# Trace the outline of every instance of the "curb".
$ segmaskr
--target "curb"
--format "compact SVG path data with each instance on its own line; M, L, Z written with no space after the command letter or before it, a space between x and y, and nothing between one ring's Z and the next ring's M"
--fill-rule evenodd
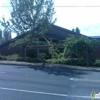
M1 61L0 59L0 64L7 65L12 65L25 66L41 66L43 64L39 63L35 63L23 62L11 61Z
M94 67L96 66L92 67L78 66L74 66L61 64L51 64L47 63L46 62L45 67L51 67L62 68L66 68L74 70L78 70L89 71L100 71L100 68ZM37 67L40 66L42 67L42 63L35 63L25 62L11 61L4 61L0 60L0 64L7 65L11 65L24 66L32 66L30 67L34 66L32 67L37 66Z

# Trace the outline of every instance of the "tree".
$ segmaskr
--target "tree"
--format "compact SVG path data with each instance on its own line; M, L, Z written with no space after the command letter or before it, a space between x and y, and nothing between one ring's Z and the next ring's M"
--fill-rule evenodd
M72 29L72 31L78 33L76 34L80 34L80 30L77 26L76 29Z
M0 30L0 39L2 39L2 30Z
M2 30L0 28L0 45L2 42Z
M11 17L9 21L5 21L5 18L2 19L1 24L8 29L13 32L16 32L18 36L19 35L25 33L26 33L30 34L30 39L28 40L33 41L35 42L33 44L37 52L38 57L41 58L37 49L36 41L35 36L38 35L43 36L55 21L54 19L53 21L53 16L55 12L53 6L53 0L10 0L10 1L12 8Z
M76 33L80 34L80 30L77 26L76 29Z
M92 55L94 51L95 53L96 48L100 43L100 41L98 40L89 38L84 36L78 35L71 35L71 36L62 41L61 42L62 46L64 49L64 55L68 55L66 56L70 57L74 58L72 57L78 58L82 58L80 57L84 58L84 55L88 55L90 58Z
M3 38L4 41L7 41L11 39L11 32L6 29L4 29L3 34L4 35Z
M75 32L75 29L72 29L73 32Z

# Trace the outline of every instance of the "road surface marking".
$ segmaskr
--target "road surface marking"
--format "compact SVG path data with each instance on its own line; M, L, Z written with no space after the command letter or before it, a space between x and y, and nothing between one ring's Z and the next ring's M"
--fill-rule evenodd
M70 97L83 98L91 98L91 96L85 96L71 95L61 94L55 93L41 92L36 91L24 90L18 89L8 88L0 87L1 90L6 90L10 91L21 92L32 93L37 94L48 95L55 96L66 97Z
M2 74L7 73L5 72L0 72Z
M74 81L74 78L70 78L70 80Z
M84 79L74 79L74 81L79 81L90 82L99 82L100 84L100 80L96 80Z

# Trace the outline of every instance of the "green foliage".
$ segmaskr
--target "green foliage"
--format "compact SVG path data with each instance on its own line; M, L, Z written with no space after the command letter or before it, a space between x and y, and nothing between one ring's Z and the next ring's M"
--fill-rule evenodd
M2 60L2 56L0 54L0 60Z
M42 37L48 30L49 29L51 28L52 24L54 24L55 20L53 17L53 16L55 13L53 5L54 5L53 0L10 0L10 1L12 8L11 16L9 20L7 22L3 16L2 21L0 21L1 25L5 27L8 30L12 32L18 33L16 34L18 35L27 33L32 36L28 37L30 38L26 37L22 39L17 40L14 44L9 45L12 47L18 45L22 46L20 47L25 47L31 45L33 45L36 50L37 51L37 46L39 46L39 45L36 40L36 36ZM41 60L43 62L39 53L37 52L37 54L38 56Z
M4 44L2 43L6 42L11 39L11 32L9 31L5 28L2 32L2 30L0 30L0 44Z
M15 40L15 42L14 43L10 43L9 47L11 48L14 47L19 46L20 47L24 47L24 49L27 45L31 45L30 46L33 44L33 41L30 41L30 37L33 37L29 34L24 37L25 38ZM30 42L31 42L31 43L30 44Z
M72 31L78 33L76 34L80 34L80 30L77 26L76 29L72 29Z
M96 66L100 66L100 59L96 59L94 65Z
M33 61L35 63L41 63L41 62L38 58L34 58Z
M32 62L40 62L39 59L35 58L27 57L21 57L17 54L13 54L13 55L4 56L0 55L0 60L4 60L13 61L19 61Z
M0 60L6 60L6 56L2 56L0 53Z
M97 39L92 39L85 36L83 36L79 34L77 35L71 35L64 40L62 40L57 43L55 43L49 40L44 38L47 42L47 44L49 47L49 52L51 55L52 59L62 59L62 58L64 59L68 57L82 59L80 58L85 58L86 56L86 55L90 58L92 58L92 56L96 49L100 43L100 41L96 40Z
M8 60L13 61L18 61L16 60L20 57L19 56L18 54L12 54L14 55L9 55L5 58Z
M25 57L24 61L31 62L33 62L33 59L30 57Z
M73 35L69 36L68 38L65 38L67 39L59 42L62 47L63 49L64 47L63 52L64 53L62 54L67 55L67 57L80 58L84 58L84 54L85 56L86 54L91 57L93 53L96 49L96 48L98 45L99 43L100 45L100 41L96 40L97 39L93 39L80 35Z
M37 58L26 57L25 56L24 61L29 62L36 63L40 63L41 61Z
M57 43L53 43L55 42L48 40L50 39L46 39L44 36L45 41L46 40L48 47L49 45L48 51L49 49L49 54L51 54L51 57L54 59L58 59L62 57L62 54L59 50L59 44Z
M65 58L67 59L61 58L63 59L51 59L45 60L49 63L58 64L64 64L71 65L75 65L86 66L86 60L82 58L78 59L79 58Z
M27 49L26 52L26 56L33 58L36 58L37 57L37 53L33 48L31 49Z
M42 35L47 32L47 31L55 21L55 18L54 20L53 16L55 13L53 5L53 0L10 0L10 1L12 8L11 16L9 20L7 22L3 16L2 21L0 21L1 25L5 27L6 29L11 31L17 33L17 35L19 35L27 32L28 30L32 36L39 35L43 36Z
M7 60L6 56L0 56L3 58L0 60Z
M24 58L22 57L18 57L17 56L16 61L24 61Z
M2 38L5 42L11 39L11 31L7 30L7 29L6 27L3 31L3 38Z
M78 58L80 57L80 53L83 52L87 51L86 50L86 47L85 38L81 36L77 36L79 35L75 36L77 35L73 36L72 36L66 39L65 42L64 46L66 49L66 51L67 55L71 55L69 56L74 55Z
M41 53L40 54L43 60L45 60L46 56L46 53L43 52Z

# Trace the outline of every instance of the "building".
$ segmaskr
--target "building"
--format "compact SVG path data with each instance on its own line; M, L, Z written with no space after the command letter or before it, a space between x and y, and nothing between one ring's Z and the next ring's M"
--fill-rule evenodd
M15 38L8 41L0 45L0 54L6 56L15 54L19 54L21 56L25 56L25 53L26 49L21 47L17 47L19 46L13 48L9 48L10 43L13 43L18 39L24 38L27 34L22 34L22 35L15 37ZM68 37L69 34L75 34L75 32L69 30L55 25L52 25L54 26L50 29L48 31L45 35L46 37L51 39L58 40L58 41L61 40L66 39L64 38ZM39 38L41 37L36 37Z

